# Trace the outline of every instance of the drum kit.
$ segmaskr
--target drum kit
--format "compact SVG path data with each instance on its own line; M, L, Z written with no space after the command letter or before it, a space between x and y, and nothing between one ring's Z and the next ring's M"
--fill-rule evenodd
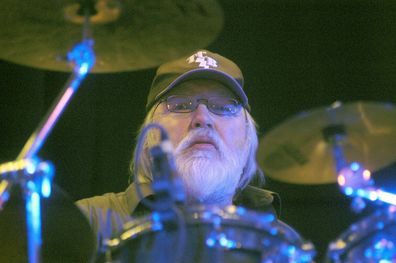
M260 165L270 177L281 182L305 185L319 185L336 183L343 194L351 198L351 210L355 212L362 212L367 201L374 206L374 213L353 224L343 233L329 244L325 262L396 262L395 229L395 216L396 194L389 192L375 184L371 173L395 164L396 157L396 108L392 103L369 102L362 102L344 103L336 102L329 106L302 112L290 118L270 131L261 140L261 146L258 153Z
M0 51L0 59L40 69L73 72L70 78L44 118L32 134L15 160L0 165L0 262L92 262L96 256L93 233L83 215L62 190L52 184L54 169L50 162L43 161L37 156L47 137L70 100L88 73L108 73L150 68L209 44L221 29L223 21L221 9L215 0L185 1L174 0L158 1L80 0L36 1L4 0L2 5ZM377 188L369 173L394 162L396 155L396 108L390 104L368 102L346 104L338 103L302 113L284 122L263 137L258 155L261 166L268 175L280 181L301 184L322 184L338 182L342 192L351 197L389 205L354 225L329 245L328 262L396 262L395 220L396 204L393 194ZM125 224L122 232L103 242L101 260L109 262L315 262L315 250L312 243L303 239L294 229L276 218L273 214L256 212L237 206L182 206L178 213L153 212L148 215L136 218ZM192 34L195 30L203 33Z

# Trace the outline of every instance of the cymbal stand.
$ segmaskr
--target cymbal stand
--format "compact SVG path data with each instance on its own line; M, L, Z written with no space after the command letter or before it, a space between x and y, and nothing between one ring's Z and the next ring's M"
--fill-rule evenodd
M375 187L375 182L371 176L371 172L358 162L347 162L344 156L343 147L343 141L347 137L344 125L332 125L323 129L322 132L325 140L332 146L333 154L333 158L335 162L337 177L337 182L342 192L346 195L354 198L352 204L353 210L358 211L362 210L365 205L363 199L368 200L373 202L376 201L387 204L396 205L396 194L384 191L379 188Z
M41 232L41 217L40 198L42 197L46 198L50 196L52 179L54 174L54 168L52 164L48 162L44 162L35 157L35 158L17 160L1 164L0 167L0 209L2 209L9 198L11 189L15 185L20 185L25 201L28 251L29 263L33 263L40 262Z
M12 186L18 183L21 187L26 201L25 207L26 211L28 251L28 263L37 263L41 262L41 218L40 197L49 197L51 192L51 185L54 169L50 163L41 161L37 156L46 139L62 113L77 90L82 81L95 63L95 55L92 47L94 43L92 39L87 39L84 34L82 42L76 45L67 55L68 59L74 66L73 72L59 95L36 129L29 138L21 151L15 161L8 162L0 165L0 209L2 209L9 197Z

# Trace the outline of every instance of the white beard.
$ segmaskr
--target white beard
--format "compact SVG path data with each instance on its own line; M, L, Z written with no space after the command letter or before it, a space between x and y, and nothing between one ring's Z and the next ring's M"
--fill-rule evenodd
M194 203L213 204L222 205L230 205L241 177L247 156L247 151L238 150L231 151L223 142L217 134L213 130L205 129L197 129L192 131L180 142L175 151L175 159L177 171L181 177L183 182L188 203ZM218 148L215 150L196 150L186 149L197 136L204 136L212 139L216 144Z

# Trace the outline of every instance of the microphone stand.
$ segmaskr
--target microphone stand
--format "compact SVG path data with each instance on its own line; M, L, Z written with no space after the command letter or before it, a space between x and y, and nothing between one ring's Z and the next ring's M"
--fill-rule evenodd
M28 263L37 263L41 262L41 246L42 242L41 223L41 212L40 203L41 197L49 197L51 193L51 184L54 171L53 166L49 163L40 161L37 154L62 113L95 62L95 55L92 48L94 41L86 38L84 33L83 41L75 46L67 55L68 61L74 64L74 71L50 109L29 138L21 151L15 161L8 162L0 165L0 210L9 198L11 189L14 184L20 184L26 201L25 205L27 224L28 258ZM87 17L86 21L90 20Z

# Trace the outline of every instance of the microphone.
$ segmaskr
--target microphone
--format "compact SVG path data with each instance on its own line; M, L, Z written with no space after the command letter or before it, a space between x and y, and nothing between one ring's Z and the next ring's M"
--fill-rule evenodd
M152 187L155 194L158 199L159 207L164 209L168 208L169 203L183 203L185 199L185 196L182 182L180 178L177 174L176 168L173 157L173 148L168 135L165 130L161 126L160 131L160 143L149 150L152 158L151 169L152 174L153 178Z

